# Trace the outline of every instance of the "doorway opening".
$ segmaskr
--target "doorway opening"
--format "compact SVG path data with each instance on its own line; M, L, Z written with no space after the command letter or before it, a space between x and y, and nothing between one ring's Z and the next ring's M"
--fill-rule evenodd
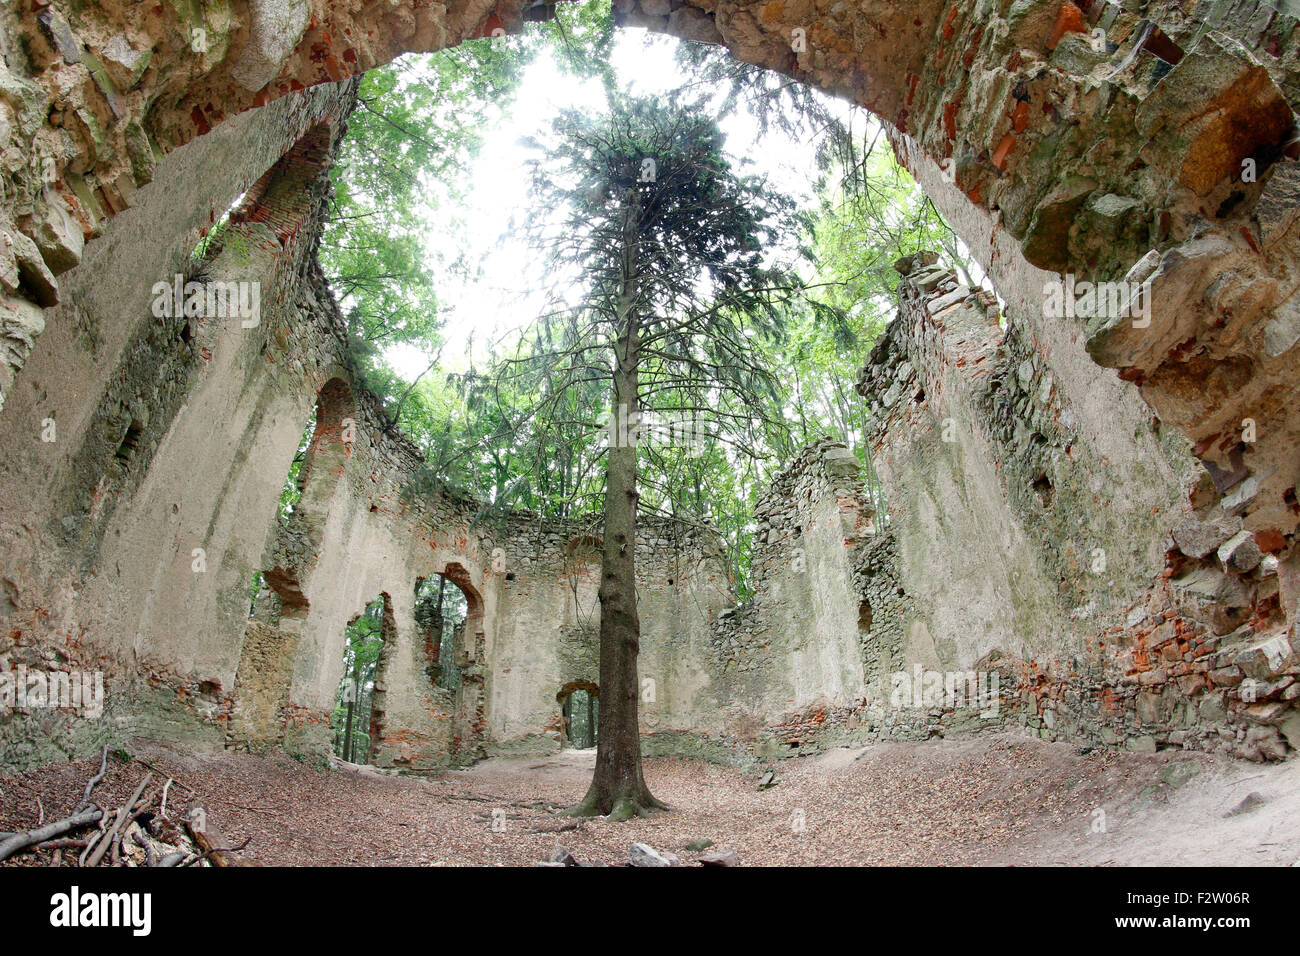
M347 624L344 651L344 674L336 694L336 702L331 722L333 731L334 753L342 759L352 763L367 762L372 742L372 720L374 705L375 678L386 639L390 634L391 617L386 596L381 595Z
M599 688L594 682L576 681L565 685L557 695L563 720L562 727L562 748L583 750L595 747L598 739L599 711Z
M468 619L469 603L465 594L455 582L443 574L436 573L430 577L417 579L415 590L415 618L418 630L423 637L427 664L426 671L432 684L447 691L455 691L460 687L462 664L458 661L457 648L464 648L466 623Z

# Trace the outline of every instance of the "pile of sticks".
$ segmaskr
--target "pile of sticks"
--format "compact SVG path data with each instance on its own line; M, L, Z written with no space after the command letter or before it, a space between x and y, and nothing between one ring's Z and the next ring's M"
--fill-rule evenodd
M0 832L0 862L20 852L50 854L46 865L156 867L197 866L239 866L234 854L247 847L249 840L237 847L224 847L224 841L210 824L204 807L193 807L176 822L168 814L168 799L173 784L188 790L186 785L167 776L164 782L155 776L153 769L146 773L129 799L114 810L104 810L90 801L93 789L106 775L108 746L103 747L100 769L87 783L80 803L69 817L45 825L42 807L37 828L24 832L10 833Z

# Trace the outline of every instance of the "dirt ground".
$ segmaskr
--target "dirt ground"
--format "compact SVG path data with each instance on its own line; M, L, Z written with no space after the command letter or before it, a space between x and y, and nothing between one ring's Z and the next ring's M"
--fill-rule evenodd
M991 736L965 741L883 744L776 763L776 785L759 791L761 774L674 758L645 761L649 787L673 810L624 823L566 819L560 811L580 800L590 779L595 750L537 758L502 758L432 777L405 776L341 763L329 769L308 766L283 755L189 754L165 748L138 748L132 752L179 781L171 788L170 816L201 804L232 846L252 838L240 858L260 865L531 865L562 844L584 863L625 864L633 841L678 854L687 866L701 855L684 847L699 838L736 851L742 865L1194 865L1294 865L1300 862L1300 760L1265 766L1183 753L1082 755L1073 747L1014 736ZM47 822L71 812L98 760L63 764L0 777L0 832L36 826L39 800ZM96 803L115 806L124 801L147 770L140 762L110 758L108 777L94 790ZM21 855L5 865L32 865L37 859ZM1247 810L1228 815L1253 793Z

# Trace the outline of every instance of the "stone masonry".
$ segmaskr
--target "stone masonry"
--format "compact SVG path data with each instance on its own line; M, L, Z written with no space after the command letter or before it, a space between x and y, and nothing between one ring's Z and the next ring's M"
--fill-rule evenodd
M1299 46L1296 13L1263 1L925 0L909 5L798 0L616 0L616 19L708 43L865 105L884 121L892 145L989 275L998 294L966 289L931 255L902 260L899 314L869 357L859 388L875 423L868 439L889 512L873 514L851 450L828 440L805 450L776 481L759 509L753 599L737 607L718 541L648 522L640 542L645 749L735 759L812 751L837 741L927 736L1010 726L1091 746L1188 747L1277 760L1297 747L1300 424ZM551 10L532 1L276 0L157 4L25 1L0 9L0 424L8 441L0 465L0 665L104 670L109 706L99 722L54 710L0 717L0 763L41 763L127 735L323 753L348 620L383 595L388 641L379 680L373 761L413 769L558 747L561 689L595 679L592 529L503 516L437 486L347 362L338 307L313 258L329 163L355 101L355 76L398 55L516 30ZM455 656L465 678L455 695L434 687L416 609L416 585L441 574L462 590L471 610ZM256 322L166 311L156 289L176 278L210 287L256 283L262 303ZM1044 309L1049 282L1146 284L1151 318ZM998 675L997 707L929 705L924 675ZM278 495L312 410L317 420L297 508L281 517ZM221 239L196 257L195 245L229 209Z

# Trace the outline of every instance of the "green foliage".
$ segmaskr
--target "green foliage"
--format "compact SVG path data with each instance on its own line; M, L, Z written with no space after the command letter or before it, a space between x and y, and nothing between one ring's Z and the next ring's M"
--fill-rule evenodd
M338 156L331 169L332 192L318 256L345 313L352 349L370 389L383 397L405 397L407 386L386 366L381 353L392 345L413 344L433 356L441 337L436 274L470 269L464 261L435 261L425 239L433 213L451 214L453 229L464 227L454 215L469 185L465 174L482 141L482 131L508 108L525 67L544 49L554 49L562 67L588 75L610 74L606 54L612 34L608 0L561 4L554 21L534 25L522 35L473 40L437 53L407 57L366 73Z
M331 172L333 191L320 249L320 260L343 307L352 343L363 365L383 371L380 349L395 345L414 344L432 352L438 341L439 316L433 266L424 238L431 212L456 203L466 186L462 174L480 143L482 123L510 97L523 63L517 40L492 39L467 42L454 49L403 60L371 71L364 77L340 152ZM390 373L368 383L382 393L393 385Z
M643 510L687 524L712 523L730 540L737 572L746 568L750 497L758 491L759 463L791 445L785 413L786 390L772 365L759 359L782 354L789 327L834 328L843 341L845 318L836 304L812 297L808 283L786 265L797 256L797 213L790 199L744 170L726 152L717 124L697 108L619 96L607 117L564 113L552 138L535 143L534 183L540 206L552 215L533 217L535 243L549 252L545 268L563 287L552 310L540 317L499 365L493 395L500 431L518 464L516 480L506 486L503 505L536 498L544 514L595 515L603 506L603 469L599 467L608 433L609 386L626 308L636 308L640 320L639 399L648 421L675 429L666 443L662 429L638 443L640 504Z
M349 698L354 702L352 729L354 741L353 752L363 761L369 749L369 730L374 688L374 676L384 639L383 622L386 601L381 597L366 607L362 614L347 625L344 655L344 677L336 694L336 702L330 722L335 732L336 753L345 759L351 759L343 750Z
M647 323L642 402L662 422L689 422L710 436L702 446L645 442L639 459L641 508L688 523L708 521L726 537L739 589L745 593L755 499L802 444L827 435L856 448L879 511L885 511L864 440L868 424L853 385L865 356L893 313L898 277L891 264L899 256L933 248L965 270L964 249L892 155L877 123L779 74L742 64L706 44L679 44L682 86L657 102L625 97L608 62L612 31L608 0L558 5L558 18L507 40L478 41L371 73L334 175L335 191L322 257L342 300L372 389L388 399L401 428L426 450L429 471L411 490L424 495L440 488L482 499L485 513L521 507L547 517L598 517L603 504L605 441L623 238L621 212L634 196L644 267L636 294ZM431 210L454 214L484 122L508 101L525 65L543 50L551 50L563 70L602 81L611 109L604 115L564 114L553 132L534 141L534 202L520 213L538 247L553 252L531 282L552 292L550 302L518 337L490 348L487 361L453 373L437 364L438 314L433 274L421 241ZM760 134L809 144L821 175L814 205L801 209L726 153L716 118L741 112L753 117ZM383 363L378 350L399 342L417 343L434 361L415 382L403 381ZM644 160L655 162L655 181L641 181ZM281 505L292 508L293 474Z

